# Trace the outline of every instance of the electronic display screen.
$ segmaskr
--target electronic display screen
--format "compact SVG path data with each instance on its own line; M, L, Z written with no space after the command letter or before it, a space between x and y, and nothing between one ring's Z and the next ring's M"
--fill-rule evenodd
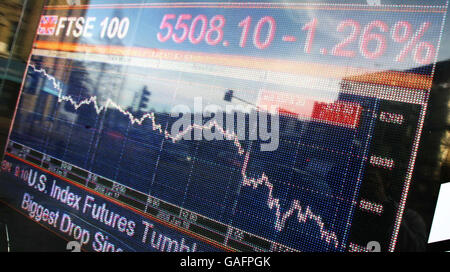
M12 181L0 182L0 194L17 210L69 241L77 241L85 251L153 251L176 252L212 251L320 251L343 252L367 251L374 241L381 251L393 251L404 247L420 249L427 234L414 226L415 213L407 210L408 196L425 118L448 5L446 1L346 1L193 2L186 1L90 0L71 5L49 0L44 7L24 78L1 169Z

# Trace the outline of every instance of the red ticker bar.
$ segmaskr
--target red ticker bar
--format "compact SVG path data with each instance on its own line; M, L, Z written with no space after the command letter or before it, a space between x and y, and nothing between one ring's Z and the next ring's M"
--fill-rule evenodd
M353 128L357 128L359 124L360 116L363 108L359 105L354 103L342 102L338 101L340 102L330 103L316 102L313 109L312 116L311 116L313 120L323 121L330 124L347 126Z
M319 77L335 78L344 79L348 81L370 83L409 88L427 90L431 87L432 81L431 76L412 73L408 72L390 71L378 72L373 70L361 68L345 67L337 65L285 60L279 59L267 59L254 57L208 53L188 52L180 51L176 50L115 46L88 45L64 42L42 41L36 41L34 45L36 49L70 52L112 55L147 58L152 59L175 61L187 61L191 63L196 63L255 69L277 72Z

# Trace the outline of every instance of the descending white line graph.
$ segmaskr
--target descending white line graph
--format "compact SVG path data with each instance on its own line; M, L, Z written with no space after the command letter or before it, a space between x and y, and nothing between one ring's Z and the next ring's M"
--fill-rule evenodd
M274 228L278 231L282 231L287 221L291 216L296 215L298 223L304 223L308 220L313 220L319 228L320 234L320 238L337 248L339 244L338 238L335 232L327 230L321 216L314 214L310 206L302 207L299 200L293 200L290 205L289 209L283 213L281 209L280 199L273 197L274 185L270 181L268 176L264 172L257 178L247 176L247 169L250 157L250 153L245 150L239 141L237 135L233 132L227 131L215 121L209 122L205 125L193 124L177 134L173 135L156 122L156 118L153 112L146 113L139 118L135 117L132 113L124 109L115 102L108 98L103 106L99 105L96 95L78 102L73 99L73 97L63 94L63 89L60 82L43 68L38 68L32 64L28 65L34 72L42 75L53 84L53 88L58 92L57 103L69 102L76 110L84 105L94 105L97 115L111 107L117 110L129 118L132 124L142 125L147 118L151 121L153 131L157 131L161 134L163 134L165 138L175 142L182 140L184 135L195 129L202 130L212 129L213 127L222 133L226 139L233 141L239 155L244 157L244 163L241 171L242 179L242 185L246 187L250 187L255 190L264 185L268 190L267 203L268 207L274 211L276 218Z

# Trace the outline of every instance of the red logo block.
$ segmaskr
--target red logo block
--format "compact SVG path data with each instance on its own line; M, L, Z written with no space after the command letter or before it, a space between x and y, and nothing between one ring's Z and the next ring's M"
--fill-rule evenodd
M40 35L45 35L49 36L54 35L56 28L58 20L58 16L52 15L50 16L42 16L39 24L37 34Z

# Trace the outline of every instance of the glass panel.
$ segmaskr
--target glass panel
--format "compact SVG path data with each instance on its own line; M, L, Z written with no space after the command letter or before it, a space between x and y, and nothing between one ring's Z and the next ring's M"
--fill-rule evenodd
M350 251L423 251L427 249L427 241L440 184L449 177L448 134L448 79L449 37L445 19L448 3L442 0L426 1L248 1L241 3L230 1L196 1L94 0L64 1L48 0L42 10L40 1L6 1L0 23L0 49L2 53L4 112L12 112L15 95L21 90L3 161L0 196L8 197L8 203L37 222L80 244L87 251ZM14 15L6 11L16 5Z

